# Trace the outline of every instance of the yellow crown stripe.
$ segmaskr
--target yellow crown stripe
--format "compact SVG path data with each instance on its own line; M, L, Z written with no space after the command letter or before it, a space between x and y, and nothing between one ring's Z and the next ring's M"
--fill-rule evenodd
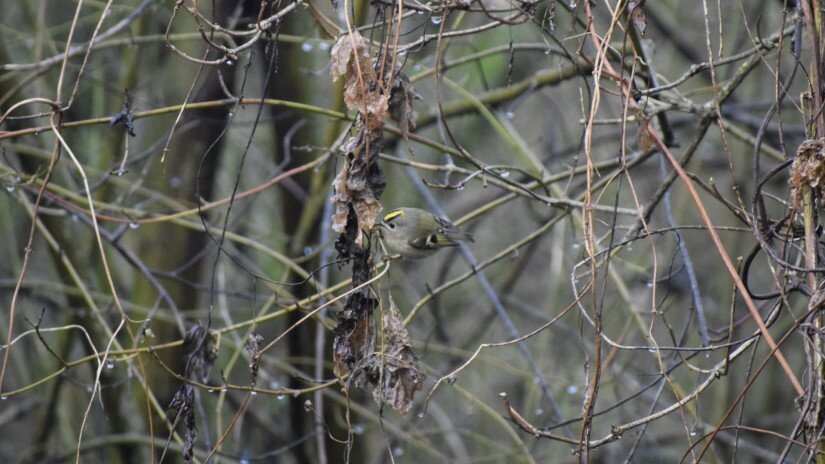
M397 217L402 216L404 215L404 211L399 209L393 211L389 213L384 216L383 221L386 222L391 220Z

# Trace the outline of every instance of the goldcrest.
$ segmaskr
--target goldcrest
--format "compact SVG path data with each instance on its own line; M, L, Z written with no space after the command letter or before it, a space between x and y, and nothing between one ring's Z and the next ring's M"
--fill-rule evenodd
M471 234L462 231L448 221L424 210L413 208L398 208L385 215L382 222L377 224L378 231L389 251L400 254L403 258L418 259L430 256L440 249L446 247L457 246L460 241L474 242Z

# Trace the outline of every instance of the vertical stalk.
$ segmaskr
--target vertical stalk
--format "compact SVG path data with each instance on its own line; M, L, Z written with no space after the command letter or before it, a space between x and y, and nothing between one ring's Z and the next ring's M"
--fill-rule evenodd
M823 19L821 0L807 0L802 3L806 20L806 27L812 56L811 93L813 107L811 113L815 118L811 122L813 139L825 136L825 118L822 114L822 68L821 44ZM807 394L815 396L811 400L812 412L809 416L807 432L809 441L817 440L817 449L825 452L825 441L819 435L823 420L823 377L824 373L822 356L823 344L821 338L817 335L823 328L823 314L818 311L813 316L813 323L816 329L812 338L813 347L812 353L814 376L813 389ZM815 211L816 203L815 192L807 185L804 192L803 208L805 240L805 257L806 265L810 270L817 266L817 241L815 233ZM818 287L817 276L811 271L808 275L808 284L814 294ZM816 463L825 464L825 456L821 453L816 454Z
M809 425L810 438L815 440L822 423L822 419L825 415L822 410L823 406L822 396L823 392L823 358L821 354L823 349L822 339L817 335L813 335L812 340L814 348L812 354L815 370L813 394L815 396L812 400L813 419ZM811 268L816 267L816 237L814 233L815 226L814 215L815 202L814 193L810 187L806 187L804 194L803 214L804 219L806 267ZM816 328L816 333L820 333L823 326L823 317L821 312L817 312L813 317L813 323ZM813 292L817 287L817 278L811 271L808 275L808 284ZM818 451L825 451L825 440L819 437L817 445ZM825 464L825 455L817 453L816 460L817 464Z

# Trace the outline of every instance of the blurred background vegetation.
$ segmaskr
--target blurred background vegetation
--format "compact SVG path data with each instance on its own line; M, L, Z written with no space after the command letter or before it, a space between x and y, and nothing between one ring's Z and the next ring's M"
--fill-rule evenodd
M793 1L447 1L122 1L5 1L0 19L0 239L0 462L410 462L818 462L823 425L819 207L822 143L822 4L819 0ZM346 302L352 297L352 263L339 258L331 225L333 180L345 166L340 146L358 131L364 116L344 105L344 80L329 77L333 44L357 30L368 42L370 59L395 61L421 98L411 101L417 127L407 135L387 116L376 160L386 178L383 211L410 205L439 213L475 235L475 243L419 261L382 261L374 234L365 239L374 268L364 293L378 305L358 318L377 338L376 353L384 355L390 300L399 309L426 380L410 401L409 414L373 400L374 381L349 382L358 369L336 377L333 355ZM790 163L807 139L806 166ZM390 88L381 73L369 92Z

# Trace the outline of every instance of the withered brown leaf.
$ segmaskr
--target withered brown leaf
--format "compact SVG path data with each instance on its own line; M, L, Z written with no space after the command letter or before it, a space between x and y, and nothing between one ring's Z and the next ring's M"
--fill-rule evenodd
M384 76L384 81L387 82L392 78L390 89L389 108L390 116L398 125L406 141L408 138L408 132L415 129L415 116L412 103L415 100L421 100L422 96L417 92L406 74L403 70L401 63L396 63L395 69L391 74L388 66Z
M334 82L341 76L346 77L344 96L344 100L348 108L359 111L366 122L367 128L371 130L381 127L388 110L388 96L383 92L383 87L378 80L369 54L367 41L357 31L342 35L337 41L331 50L330 73Z
M795 209L800 210L803 204L805 189L809 188L818 194L819 199L825 197L825 138L811 139L802 142L798 149L790 170L790 176L789 183L791 187L791 192Z
M415 392L422 389L427 377L413 348L410 336L404 324L399 310L390 296L389 303L383 315L383 332L386 345L379 367L379 381L372 393L377 404L389 404L402 415L406 415L412 407Z

